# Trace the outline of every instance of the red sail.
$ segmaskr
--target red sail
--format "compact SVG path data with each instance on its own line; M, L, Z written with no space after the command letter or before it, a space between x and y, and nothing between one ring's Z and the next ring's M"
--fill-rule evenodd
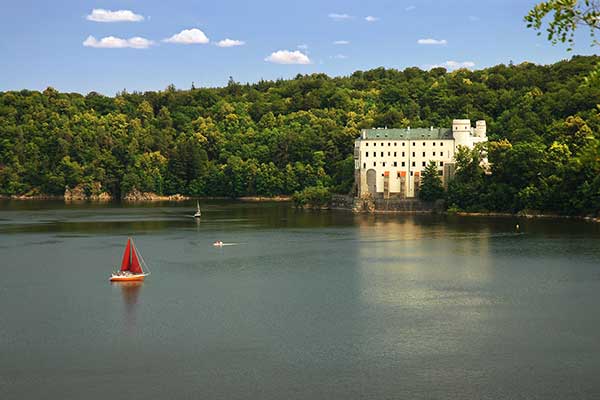
M134 246L132 246L132 261L131 265L129 269L131 273L138 274L142 274L143 272L139 261L138 258L136 250Z
M128 239L128 240L125 251L123 257L121 267L121 271L126 271L130 269L130 263L131 243L131 239Z

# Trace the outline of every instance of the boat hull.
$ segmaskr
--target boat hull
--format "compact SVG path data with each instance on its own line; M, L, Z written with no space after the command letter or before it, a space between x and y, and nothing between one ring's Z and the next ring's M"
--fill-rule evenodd
M143 281L144 279L148 274L139 274L135 275L129 275L125 276L113 275L110 277L110 281L113 282L126 282L139 281Z

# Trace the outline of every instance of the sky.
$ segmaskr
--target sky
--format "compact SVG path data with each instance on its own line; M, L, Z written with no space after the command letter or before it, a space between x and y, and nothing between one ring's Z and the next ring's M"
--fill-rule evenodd
M594 54L587 31L578 35L574 52L568 53L564 45L553 46L526 26L523 17L537 1L533 0L270 0L238 0L95 0L0 0L0 91L28 89L41 91L50 85L60 91L86 93L93 91L112 96L120 90L135 91L162 90L170 84L182 89L226 85L230 76L242 83L293 77L298 74L325 73L331 76L344 76L356 71L381 67L402 69L415 66L425 69L442 65L451 70L462 67L478 69L512 61L518 63L525 61L547 64L579 54Z

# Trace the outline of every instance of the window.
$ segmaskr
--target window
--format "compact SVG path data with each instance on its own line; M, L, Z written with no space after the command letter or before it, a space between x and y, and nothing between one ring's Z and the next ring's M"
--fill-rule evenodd
M424 160L422 163L423 168L424 167L426 166L426 162Z
M388 158L391 154L391 152L388 152Z
M444 162L443 161L439 163L440 167L443 167L444 166Z
M421 143L424 145L422 146L426 146L426 143L425 142Z
M402 157L405 157L405 152L402 152Z
M363 163L363 169L366 169L366 163Z
M443 156L443 152L440 152L440 156Z
M381 152L381 157L384 157L384 152Z
M395 167L397 167L397 163L395 160L393 163L394 168Z
M373 162L373 167L376 167L376 162Z
M426 155L425 151L424 153L423 151L422 156L425 157Z
M394 146L397 146L397 142L394 142Z
M412 167L415 167L416 166L414 160L412 163Z
M404 160L401 164L402 167L405 167L405 163Z
M368 148L369 144L368 141L367 143L366 141L365 146L367 146Z
M416 146L416 143L414 142L411 144L414 146Z
M398 156L397 155L397 152L394 152L394 157Z
M366 152L365 155L366 158L370 157L369 156L369 152Z
M436 156L436 152L433 152L433 156Z
M388 147L391 146L391 142L388 142Z
M433 146L436 146L436 142L433 142Z
M383 162L382 165L384 168L386 166L386 162Z
M441 141L440 146L443 146L445 144L442 142Z
M404 142L402 142L402 146L404 147L406 143Z
M412 152L412 157L415 157L415 152Z
M445 175L443 174L443 170L439 170L438 172L440 176L441 176Z
M410 176L413 176L413 171L411 171L410 174Z

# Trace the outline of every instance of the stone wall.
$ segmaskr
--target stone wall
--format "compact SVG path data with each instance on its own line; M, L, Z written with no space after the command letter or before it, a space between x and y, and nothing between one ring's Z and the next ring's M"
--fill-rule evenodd
M443 212L445 209L444 201L440 200L436 202L425 202L418 199L412 198L407 199L397 198L384 199L380 197L373 198L369 193L358 198L342 195L334 195L331 204L331 209L340 209L351 210L356 213L422 213Z

